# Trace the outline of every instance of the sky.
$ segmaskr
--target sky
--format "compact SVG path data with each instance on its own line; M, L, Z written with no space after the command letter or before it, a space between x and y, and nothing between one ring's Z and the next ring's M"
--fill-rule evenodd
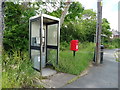
M112 29L118 30L118 3L120 0L102 0L102 6L103 4L102 11L102 18L107 18L108 22L109 21L111 28ZM78 1L83 5L84 8L85 6L85 9L93 9L93 11L97 12L97 0L75 0Z

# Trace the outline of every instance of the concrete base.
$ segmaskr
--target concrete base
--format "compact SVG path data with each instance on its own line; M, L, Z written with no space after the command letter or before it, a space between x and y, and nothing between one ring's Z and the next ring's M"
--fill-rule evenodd
M77 76L75 75L74 75L63 73L58 73L54 75L50 77L49 77L46 79L42 79L41 82L38 82L46 88L60 88L64 86L66 84L71 80Z
M44 77L48 77L53 75L57 73L55 70L48 68L43 68L42 71L42 76Z

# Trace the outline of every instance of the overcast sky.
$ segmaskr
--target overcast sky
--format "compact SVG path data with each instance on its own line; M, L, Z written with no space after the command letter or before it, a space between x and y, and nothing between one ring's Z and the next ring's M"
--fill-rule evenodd
M118 3L120 0L102 0L103 4L103 8L102 11L103 9L102 13L102 15L103 13L102 18L107 18L107 19L110 23L111 29L119 30L118 29ZM92 9L97 12L97 0L77 0L75 1L79 1L85 8L86 9Z

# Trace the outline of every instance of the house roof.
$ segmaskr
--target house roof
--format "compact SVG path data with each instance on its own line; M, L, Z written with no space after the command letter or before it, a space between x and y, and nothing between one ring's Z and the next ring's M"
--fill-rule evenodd
M112 33L114 35L120 35L120 32L116 31L113 30Z

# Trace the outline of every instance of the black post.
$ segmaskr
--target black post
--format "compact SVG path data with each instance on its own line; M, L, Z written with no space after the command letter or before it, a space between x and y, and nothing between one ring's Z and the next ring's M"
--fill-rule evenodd
M73 51L73 56L75 56L75 51Z

